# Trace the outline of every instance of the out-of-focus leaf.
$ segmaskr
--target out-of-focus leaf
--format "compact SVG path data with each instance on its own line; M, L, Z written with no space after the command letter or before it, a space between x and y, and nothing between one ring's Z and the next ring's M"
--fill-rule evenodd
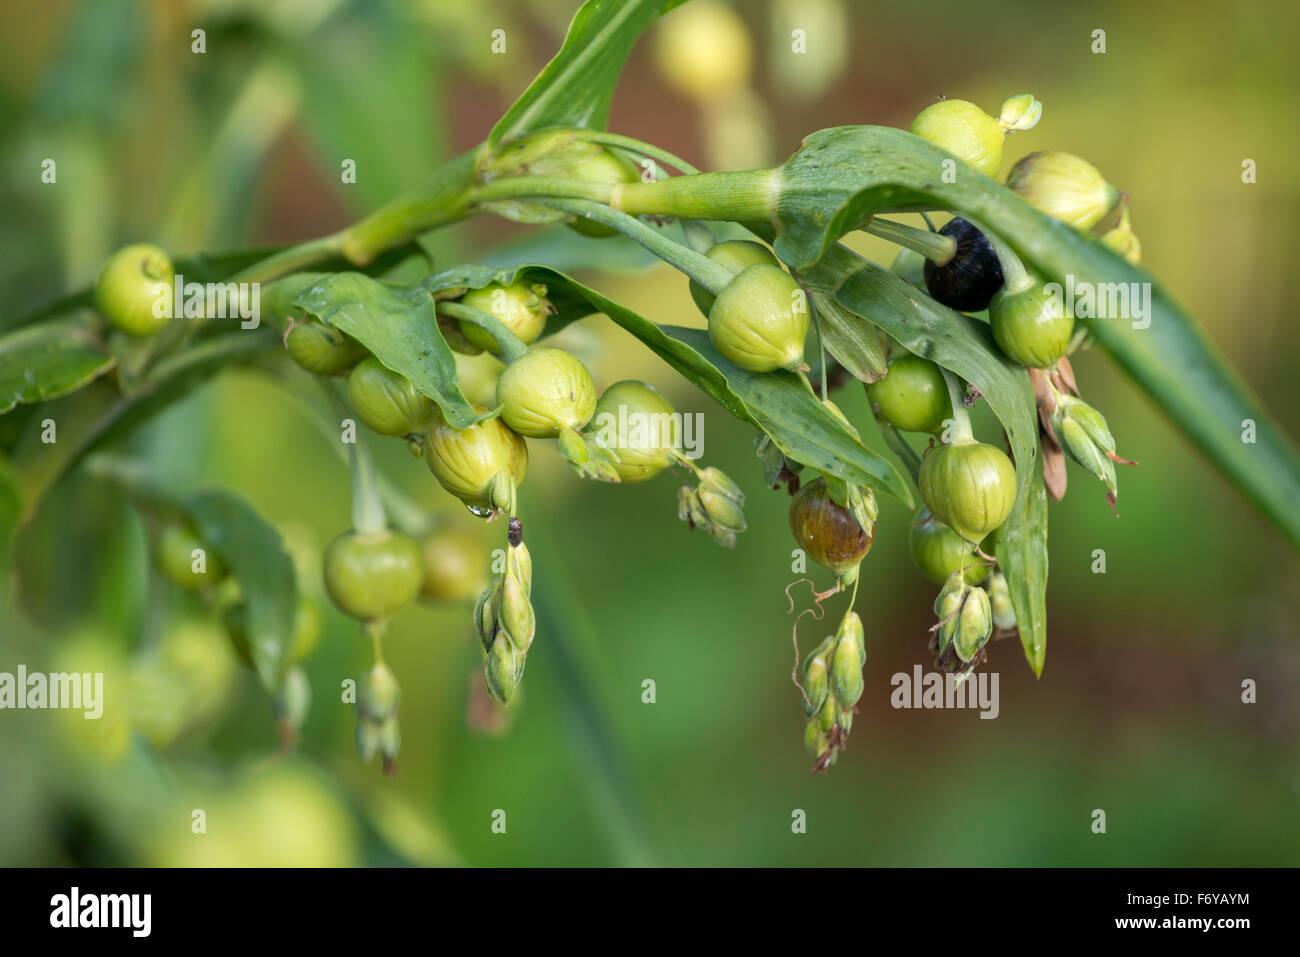
M270 692L277 688L292 645L294 621L298 602L296 576L293 563L279 535L245 499L223 491L206 491L184 498L182 505L203 542L218 555L238 582L247 606L250 652L263 686Z
M318 145L325 175L338 184L343 160L356 162L356 182L342 187L339 194L356 209L374 209L409 187L416 172L434 169L444 153L439 131L442 98L437 84L437 58L429 56L428 37L418 26L392 16L393 11L380 4L354 4L304 42L294 45L294 58L306 92L302 107L308 132Z
M489 134L488 143L490 147L516 134L550 126L605 127L614 89L625 62L640 33L660 16L685 0L588 0L576 13L560 50Z
M239 585L246 606L251 657L262 684L271 693L278 687L292 646L294 621L298 603L296 570L278 532L242 497L223 490L208 490L186 495L158 481L140 461L103 453L87 460L87 470L98 478L114 483L140 507L180 517L192 524L201 541L219 557Z
M260 354L279 342L279 335L271 328L234 332L209 339L158 364L135 393L125 396L97 383L60 400L51 415L57 422L59 440L46 446L32 428L27 429L15 448L11 459L22 502L20 525L26 524L36 513L48 491L89 453L124 438L159 412L186 395L224 367Z
M0 414L10 411L16 404L39 402L72 392L114 367L115 360L102 346L95 325L78 317L23 329L0 337Z
M107 4L89 0L82 0L65 18L69 28L61 39L61 48L52 61L31 109L38 122L54 125L90 123L102 129L113 125L119 120L131 99L131 86L140 78L137 69L147 32L142 23L145 4L137 0Z

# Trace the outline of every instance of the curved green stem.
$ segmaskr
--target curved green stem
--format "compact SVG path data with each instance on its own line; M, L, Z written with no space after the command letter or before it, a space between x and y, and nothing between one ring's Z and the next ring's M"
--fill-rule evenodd
M364 631L371 641L374 666L384 664L383 649L383 638L386 628L386 622L371 620L363 624Z
M700 173L698 169L673 153L651 144L626 136L593 129L580 129L574 131L574 137L578 139L616 147L641 154L674 168L685 174L692 175Z
M956 375L941 367L940 370L944 378L948 391L953 413L954 431L953 440L950 444L962 444L973 440L973 432L970 422L969 415L964 402L961 381Z
M445 301L436 303L436 312L449 317L465 320L479 326L492 335L501 349L506 362L512 363L527 353L528 347L503 323L490 313L456 302Z
M352 479L352 522L354 531L362 535L377 535L387 530L387 519L378 491L377 474L367 446L359 431L348 449ZM336 410L342 417L350 417L350 412L331 383L319 380Z
M391 201L347 229L343 237L341 251L350 262L359 265L366 265L387 248L431 230L457 221L469 215L468 195L473 188L476 157L480 148L476 147L444 165L426 182Z
M589 218L618 230L716 295L732 281L733 272L683 244L671 239L627 213L597 203L581 200L548 199L544 205Z
M956 252L956 241L950 237L928 230L920 229L890 220L874 218L861 230L914 251L941 266L950 262Z
M692 460L677 449L670 449L668 453L671 458L677 463L689 469L698 479L703 477L703 470Z
M338 256L343 252L343 244L346 233L340 232L300 243L279 251L231 276L228 282L267 282L304 269Z

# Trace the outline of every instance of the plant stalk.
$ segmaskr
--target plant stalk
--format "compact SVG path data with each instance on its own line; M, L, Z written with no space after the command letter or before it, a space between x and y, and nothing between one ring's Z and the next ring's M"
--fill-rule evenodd
M952 408L954 428L953 441L947 444L963 444L973 441L973 432L970 422L969 414L965 406L961 381L957 376L946 369L940 368L947 387Z
M874 218L861 230L914 251L941 266L950 262L956 252L956 242L950 237L928 230L920 229L890 220Z
M490 313L460 303L447 301L436 303L436 313L450 317L468 321L482 328L490 334L501 348L506 363L512 363L527 353L528 347L503 323Z

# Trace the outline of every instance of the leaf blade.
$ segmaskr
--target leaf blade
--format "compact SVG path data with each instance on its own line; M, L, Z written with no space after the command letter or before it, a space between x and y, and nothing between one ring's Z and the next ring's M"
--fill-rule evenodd
M98 335L91 324L75 318L14 331L0 338L0 414L8 412L17 405L33 403L60 397L76 390L115 367L117 361L100 345Z
M203 542L217 554L239 583L248 612L247 621L250 651L256 670L263 685L270 693L276 690L291 650L298 597L296 573L279 533L243 498L224 491L202 491L181 500L181 505Z
M685 0L588 0L575 14L560 50L494 127L488 137L488 145L493 146L514 135L548 126L605 128L616 82L635 41L650 23Z
M421 392L436 402L449 423L458 428L465 428L486 417L474 409L456 383L455 358L437 326L432 297L421 287L389 287L356 271L329 275L295 298L295 305L347 334L365 346L384 366L406 377Z

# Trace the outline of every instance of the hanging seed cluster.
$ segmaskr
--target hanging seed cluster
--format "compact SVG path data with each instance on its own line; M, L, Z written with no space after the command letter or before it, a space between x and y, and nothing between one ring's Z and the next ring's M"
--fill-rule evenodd
M781 184L775 170L652 181L638 171L663 152L636 141L578 130L546 130L484 147L475 155L461 211L490 212L528 223L561 223L594 238L626 232L686 274L724 378L734 368L755 381L795 383L856 441L861 436L826 393L855 374L863 381L877 420L913 473L923 506L915 515L908 542L919 571L938 586L930 646L939 667L966 675L987 656L990 639L1016 629L1015 590L998 552L1000 531L1017 502L1017 470L996 437L976 438L968 410L980 395L952 371L907 350L808 281L808 275L791 271L759 237L718 241L705 220L759 221L753 197ZM357 340L326 322L290 320L284 345L298 367L323 379L345 377L346 410L375 434L404 442L441 487L477 517L505 527L504 560L484 588L483 561L451 529L390 527L366 456L354 452L353 528L337 536L324 555L324 586L336 606L359 621L374 643L374 664L358 683L357 744L363 758L379 755L391 769L400 744L398 681L382 660L385 622L416 598L464 602L477 593L471 621L483 647L484 688L502 706L515 699L537 631L532 558L524 538L529 441L553 442L578 477L631 486L676 466L690 476L675 496L678 519L731 549L746 526L746 494L729 475L686 456L672 433L609 436L599 422L625 415L672 419L676 410L653 386L627 379L600 391L587 365L569 351L542 343L559 312L546 285L504 272L478 288L440 289L433 297L437 329L451 350L469 356L489 351L503 362L490 402L471 425L452 425L439 402ZM904 247L892 267L921 296L988 320L993 341L1009 363L1027 368L1037 403L1045 483L1056 499L1064 493L1066 456L1101 481L1112 508L1118 496L1116 444L1104 417L1080 395L1068 356L1088 343L1071 313L1002 238L957 215L936 231L878 221L862 226ZM794 672L807 719L805 741L820 772L843 752L863 688L866 634L853 604L877 527L875 491L824 465L819 471L784 451L775 431L757 436L766 484L790 490L789 528L803 554L833 573L833 586L813 595L818 618L822 601L847 590L853 594L835 633L823 640ZM941 149L970 176L999 176L1006 135L1037 125L1043 106L1029 93L1005 100L996 118L964 99L944 99L918 114L911 132ZM1032 206L1080 231L1093 230L1120 205L1120 194L1086 159L1045 150L1016 162L1005 183ZM94 300L112 325L130 336L147 336L161 326L144 308L144 289L175 274L170 258L154 246L121 249L103 265ZM433 200L416 196L364 222L385 237L350 231L341 251L359 264L421 228ZM169 579L207 589L225 573L219 564L188 571L182 556L199 544L193 529L174 524L157 537L158 562ZM835 367L819 334L817 356L807 355L809 328L820 319L860 326L861 345L853 361ZM1136 264L1142 253L1126 207L1099 241ZM636 214L683 222L686 244L651 229ZM303 711L302 695L287 687L276 708L288 716ZM928 441L920 457L899 433L918 433ZM230 614L232 637L241 633L238 613Z

